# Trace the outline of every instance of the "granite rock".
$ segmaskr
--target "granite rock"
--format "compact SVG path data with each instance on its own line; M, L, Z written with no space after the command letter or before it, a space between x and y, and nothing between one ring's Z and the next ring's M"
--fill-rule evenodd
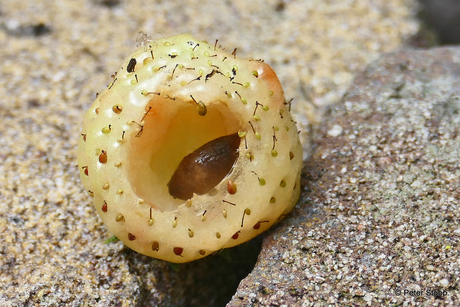
M342 2L308 1L245 1L241 0L208 2L194 0L182 1L149 1L97 0L71 1L3 1L0 6L0 120L0 233L0 306L147 306L218 305L229 300L239 280L249 272L254 261L249 255L257 255L258 240L238 250L225 251L212 258L178 267L133 253L120 243L105 244L110 234L101 222L79 180L75 156L83 115L125 57L135 48L137 35L141 30L154 39L189 31L198 39L219 40L219 44L231 48L237 47L239 56L263 58L275 68L289 97L294 97L293 110L301 128L305 151L309 152L311 119L318 124L327 106L339 100L355 73L382 53L401 47L419 28L414 11L415 0L359 0Z
M327 121L322 126L311 157L304 166L303 191L300 203L283 223L265 239L256 267L241 283L229 306L321 306L329 304L343 306L386 306L390 305L445 306L457 305L460 298L460 212L458 200L460 196L460 134L460 48L441 48L429 50L404 50L384 56L358 75Z

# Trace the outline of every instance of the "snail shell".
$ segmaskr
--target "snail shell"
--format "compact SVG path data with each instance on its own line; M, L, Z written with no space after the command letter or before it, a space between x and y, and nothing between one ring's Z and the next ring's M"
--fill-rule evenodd
M296 203L300 192L300 174L302 151L296 128L287 108L282 88L273 70L263 62L239 58L186 34L154 41L147 41L128 57L107 88L97 98L86 114L78 150L78 163L83 184L94 201L96 209L109 230L132 249L149 256L173 262L186 262L204 257L220 249L240 244L263 232L286 215Z

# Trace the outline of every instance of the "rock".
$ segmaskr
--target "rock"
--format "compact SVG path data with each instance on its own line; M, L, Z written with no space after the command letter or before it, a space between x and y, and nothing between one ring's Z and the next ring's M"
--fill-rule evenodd
M312 156L304 166L303 191L300 203L272 234L265 239L256 267L241 283L228 306L247 306L253 303L262 306L290 306L311 305L315 303L345 305L386 305L409 305L419 303L430 307L435 301L443 305L455 305L460 299L460 289L458 281L460 260L458 226L460 222L459 198L460 158L460 48L441 48L426 51L404 50L386 56L371 64L363 73L359 74L330 118L322 125ZM337 125L343 129L340 134L329 132L338 130Z

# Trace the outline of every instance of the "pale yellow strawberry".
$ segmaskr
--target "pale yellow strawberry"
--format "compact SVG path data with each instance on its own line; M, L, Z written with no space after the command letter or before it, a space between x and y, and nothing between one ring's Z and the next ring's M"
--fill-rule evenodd
M78 152L78 162L84 186L93 198L97 211L111 232L132 249L146 255L172 262L186 262L204 257L220 249L240 244L263 232L286 215L294 206L300 194L300 172L302 161L302 150L295 125L289 113L281 86L276 75L269 65L259 61L243 59L185 34L155 41L145 41L124 63L106 90L100 94L85 116Z

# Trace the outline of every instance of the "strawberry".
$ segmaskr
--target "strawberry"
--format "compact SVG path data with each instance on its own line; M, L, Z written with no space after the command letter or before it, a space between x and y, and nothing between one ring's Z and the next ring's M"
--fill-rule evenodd
M195 260L206 256L220 249L238 245L256 236L284 217L294 206L300 194L300 171L302 163L302 149L295 124L291 118L279 80L270 66L260 61L237 58L235 51L230 54L219 48L185 34L154 41L145 40L125 61L108 86L97 98L86 114L78 150L78 162L83 185L93 199L98 213L111 232L133 250L149 256L177 263Z

